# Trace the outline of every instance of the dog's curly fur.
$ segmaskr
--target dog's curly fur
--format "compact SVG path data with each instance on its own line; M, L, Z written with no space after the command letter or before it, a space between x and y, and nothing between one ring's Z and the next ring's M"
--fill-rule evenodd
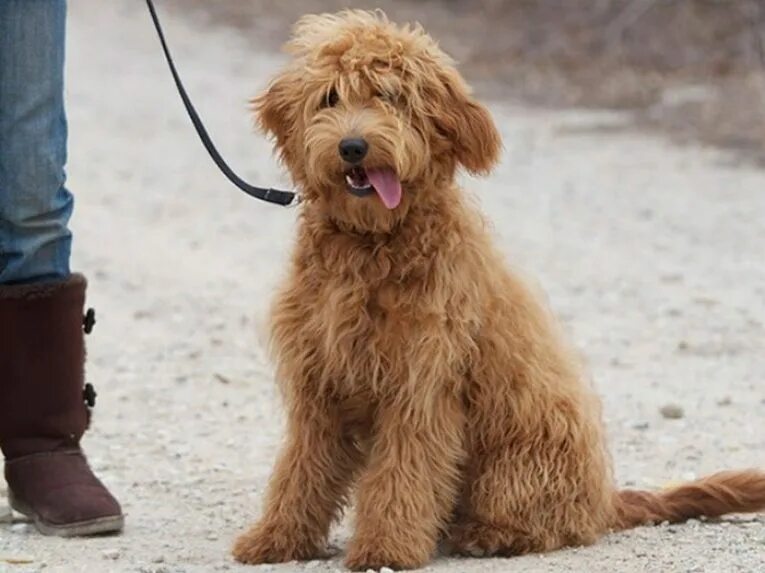
M395 26L380 13L348 11L335 15L307 16L297 24L294 39L287 45L294 60L253 103L262 128L276 137L276 147L304 198L291 272L273 308L273 339L288 420L288 436L270 484L261 521L236 541L235 557L246 564L322 557L331 523L340 515L352 489L356 492L355 532L345 559L351 569L378 567L412 568L426 564L442 537L457 554L509 555L591 543L607 531L648 522L765 508L765 474L757 471L724 472L663 493L616 491L605 443L599 403L574 354L560 337L557 325L539 299L508 266L492 243L484 221L454 181L458 167L480 175L490 172L501 151L500 136L487 110L475 100L451 61L419 26ZM348 134L370 142L364 166L393 168L402 182L403 198L399 206L388 210L376 196L361 198L348 194L337 143Z

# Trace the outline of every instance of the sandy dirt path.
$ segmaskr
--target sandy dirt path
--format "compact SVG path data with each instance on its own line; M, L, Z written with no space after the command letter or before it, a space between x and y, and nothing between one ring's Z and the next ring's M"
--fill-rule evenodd
M236 533L259 513L260 498L280 441L282 422L272 372L261 345L263 316L290 249L297 211L257 204L226 184L196 140L172 86L141 1L71 1L68 90L71 128L70 185L76 194L75 267L90 275L90 304L98 310L98 325L89 340L88 378L100 392L94 427L84 442L93 465L124 503L128 524L123 536L73 541L43 538L22 521L0 525L0 571L74 573L341 570L340 560L247 569L232 562L227 550ZM696 148L678 149L660 140L616 129L624 119L611 113L538 111L495 101L491 106L504 135L506 149L501 166L490 179L466 181L492 219L506 255L540 283L586 357L603 399L618 481L625 486L654 487L724 468L765 464L765 173L737 166L722 153ZM765 516L736 516L717 522L645 528L610 536L595 546L507 560L435 560L427 571L602 572L765 572ZM288 185L263 137L253 134L245 105L280 63L280 56L265 50L256 54L247 38L176 17L165 22L176 57L195 100L225 155L252 181ZM680 419L664 419L659 410L669 403L683 407ZM333 533L333 542L342 548L349 534L345 523ZM28 564L9 565L8 558L27 558Z

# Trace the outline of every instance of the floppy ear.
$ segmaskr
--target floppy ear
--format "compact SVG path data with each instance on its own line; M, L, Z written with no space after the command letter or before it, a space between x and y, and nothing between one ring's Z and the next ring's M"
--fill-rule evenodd
M466 84L454 69L445 69L438 74L437 85L430 97L430 114L438 130L451 142L457 160L471 173L484 175L489 173L499 159L501 148L501 139L497 128L488 110L471 95Z
M275 136L277 147L283 148L295 124L297 117L297 105L295 99L298 88L294 71L287 71L275 78L264 92L251 100L252 108L255 114L257 125L266 133Z

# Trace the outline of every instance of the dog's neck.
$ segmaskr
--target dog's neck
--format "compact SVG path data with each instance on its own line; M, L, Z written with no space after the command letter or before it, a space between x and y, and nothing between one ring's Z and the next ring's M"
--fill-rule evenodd
M320 269L335 277L362 274L370 288L392 279L397 284L402 284L416 276L420 276L432 267L431 262L447 252L454 256L454 248L471 243L478 229L475 223L479 213L467 205L462 191L456 187L429 195L430 200L418 201L427 197L416 197L398 225L384 232L359 229L342 221L334 220L321 206L308 204L304 206L299 229L300 238L294 260L298 263L310 261Z
M357 240L360 242L380 244L387 243L404 233L406 218L396 221L389 229L383 230L374 230L361 228L352 223L334 218L331 214L326 214L321 220L323 229L329 234L337 234L344 235Z
M429 186L429 192L423 192L411 188L405 189L404 194L410 194L409 201L402 204L392 216L375 220L358 221L353 217L344 217L342 213L334 212L330 206L319 204L306 204L303 216L304 224L324 235L341 235L361 243L381 245L425 234L441 227L455 227L452 221L465 211L463 192L456 184L452 177ZM362 200L375 201L375 196Z
M454 224L455 212L464 208L459 199L455 201L430 201L421 203L416 200L407 209L405 214L386 225L379 228L366 228L359 226L353 222L340 219L333 216L331 212L320 211L308 216L311 226L315 229L321 229L322 234L343 236L347 240L355 241L361 244L381 246L402 242L412 241L427 234L431 234L435 232L446 233L451 230L457 230Z

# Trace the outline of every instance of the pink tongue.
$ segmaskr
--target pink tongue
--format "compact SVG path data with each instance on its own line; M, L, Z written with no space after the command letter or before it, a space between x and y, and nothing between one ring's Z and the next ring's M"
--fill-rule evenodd
M377 192L385 206L389 209L393 209L397 207L401 201L402 193L401 184L397 175L391 168L384 168L382 169L367 169L366 174L369 181Z

